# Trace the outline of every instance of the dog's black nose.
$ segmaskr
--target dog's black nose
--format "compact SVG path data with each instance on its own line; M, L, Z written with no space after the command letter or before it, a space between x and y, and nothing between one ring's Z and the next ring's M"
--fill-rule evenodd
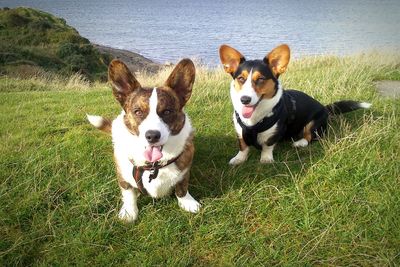
M251 97L247 96L242 96L240 99L243 105L244 104L245 105L250 103L251 101Z
M148 130L147 132L146 130L145 136L146 140L150 143L155 143L159 141L161 136L161 133L159 131L155 130Z

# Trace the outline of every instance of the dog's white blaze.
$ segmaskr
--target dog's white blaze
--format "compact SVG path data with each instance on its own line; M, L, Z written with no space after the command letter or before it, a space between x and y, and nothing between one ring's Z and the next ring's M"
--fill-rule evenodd
M145 133L149 130L156 130L160 132L161 136L159 141L156 145L163 145L167 141L170 134L170 132L169 128L162 120L158 115L157 112L158 99L157 94L157 90L155 87L152 92L151 96L149 100L149 113L148 115L139 126L139 137L146 142L147 142L145 135Z
M243 85L241 90L238 93L239 102L242 96L247 96L251 98L251 100L249 104L246 104L252 106L256 104L259 100L259 97L252 86L252 73L253 75L252 69L251 69L247 79ZM243 107L243 104L242 105Z

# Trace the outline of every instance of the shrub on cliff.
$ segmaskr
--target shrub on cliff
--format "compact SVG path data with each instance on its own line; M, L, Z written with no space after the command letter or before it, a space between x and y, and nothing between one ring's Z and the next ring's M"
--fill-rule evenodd
M87 39L79 35L77 31L66 23L64 19L56 17L48 13L30 8L19 7L14 9L4 8L0 10L0 73L5 74L18 76L18 68L15 66L24 65L30 65L48 71L69 75L77 72L85 74L90 80L104 80L106 76L107 66L111 57L100 53Z

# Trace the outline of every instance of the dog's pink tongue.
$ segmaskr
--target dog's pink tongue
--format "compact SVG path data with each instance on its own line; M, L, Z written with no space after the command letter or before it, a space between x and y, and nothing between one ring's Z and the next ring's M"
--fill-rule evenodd
M161 147L157 146L151 146L147 147L144 153L144 156L147 161L151 162L155 162L161 159L163 155L161 151Z
M244 118L249 118L251 117L253 113L255 108L253 107L255 106L243 106L242 110L242 114Z

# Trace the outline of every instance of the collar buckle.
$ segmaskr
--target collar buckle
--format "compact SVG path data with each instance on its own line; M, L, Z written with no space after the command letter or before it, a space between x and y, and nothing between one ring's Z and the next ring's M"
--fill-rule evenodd
M149 170L150 173L149 178L149 184L153 179L157 178L159 171L159 162L157 161L153 163Z

